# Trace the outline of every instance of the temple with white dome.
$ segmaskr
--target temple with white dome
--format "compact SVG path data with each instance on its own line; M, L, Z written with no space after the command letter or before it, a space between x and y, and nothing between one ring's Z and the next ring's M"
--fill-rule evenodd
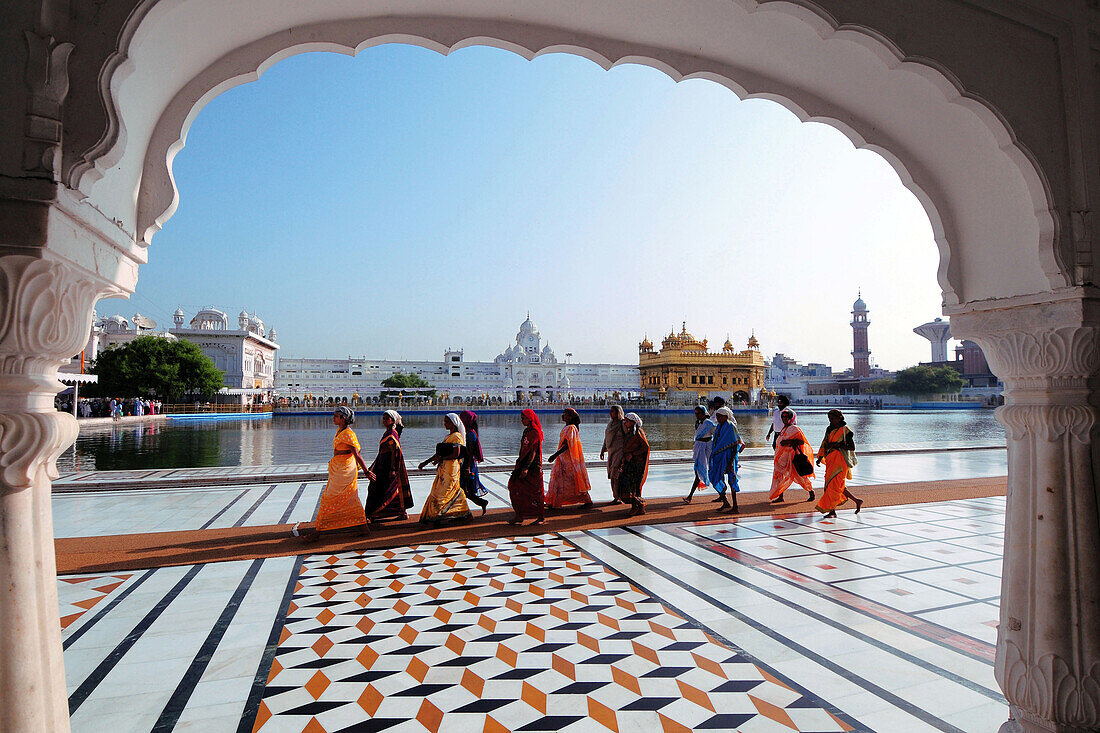
M463 350L446 350L442 361L371 360L366 358L328 359L300 359L282 358L275 381L277 395L291 399L308 397L363 398L376 396L382 391L381 382L394 374L416 374L432 385L436 392L452 398L477 399L510 402L566 400L572 398L621 398L639 394L639 372L636 364L574 363L559 360L548 343L544 343L540 332L529 313L516 334L515 342L489 362L465 361Z

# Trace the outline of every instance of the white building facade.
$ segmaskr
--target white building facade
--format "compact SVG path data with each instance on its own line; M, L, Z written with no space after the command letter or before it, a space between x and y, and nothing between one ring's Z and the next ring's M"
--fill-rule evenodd
M447 349L441 361L372 360L365 358L327 359L281 359L275 379L275 395L288 398L371 398L383 391L382 381L398 373L417 375L432 385L436 392L451 398L498 400L504 402L548 401L573 398L602 398L623 397L639 393L639 372L636 364L574 363L559 361L549 344L544 345L540 332L529 316L520 327L513 344L490 362L467 362L462 350Z

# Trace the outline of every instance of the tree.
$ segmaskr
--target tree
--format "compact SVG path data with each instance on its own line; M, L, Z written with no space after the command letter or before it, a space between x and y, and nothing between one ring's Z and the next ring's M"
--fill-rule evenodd
M895 382L891 379L886 378L872 381L863 391L868 394L882 395L887 394L894 394Z
M401 389L416 388L423 389L432 388L433 385L414 373L405 374L398 372L382 381L381 386L385 387ZM428 397L436 397L436 391L432 389L429 391L416 392L416 394ZM382 391L381 396L385 398L398 396L399 391Z
M894 394L913 396L925 394L935 394L956 393L960 391L963 385L963 381L959 374L952 367L931 367L919 365L898 372L894 380Z
M168 402L178 402L187 394L200 394L208 400L224 385L224 374L215 367L213 361L194 344L183 340L173 340L152 336L140 336L127 343L107 350L99 355L90 371L99 377L97 392L103 396L136 397L156 398Z

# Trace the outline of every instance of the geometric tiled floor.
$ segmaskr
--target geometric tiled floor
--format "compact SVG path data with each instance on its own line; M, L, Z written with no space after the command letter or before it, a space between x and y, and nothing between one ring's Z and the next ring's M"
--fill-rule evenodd
M255 731L415 730L496 731L661 730L842 731L855 727L830 711L828 703L793 685L681 617L557 536L474 542L308 558L301 571L259 708Z
M59 578L67 681L73 731L137 731L538 730L947 731L996 731L1008 712L993 675L1005 499L996 497L865 510L857 517L846 506L833 521L803 510L782 516L620 528L336 555L309 555ZM201 511L185 492L166 492L160 500L196 510L180 523L231 527L311 514L319 486L298 483L204 490ZM103 522L95 497L55 497L71 533ZM986 452L935 457L944 467L920 478L945 478L970 461L975 472L1005 473ZM860 459L866 474L889 477L932 464L933 456ZM671 496L687 486L690 466L655 466L646 487ZM151 497L139 505L156 520L173 517ZM503 503L503 491L490 480L491 500ZM752 486L765 479L746 471ZM414 495L427 492L417 477Z

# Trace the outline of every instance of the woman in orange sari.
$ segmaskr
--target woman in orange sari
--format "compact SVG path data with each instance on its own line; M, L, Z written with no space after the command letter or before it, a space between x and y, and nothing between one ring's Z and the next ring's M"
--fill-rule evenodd
M769 499L772 503L782 503L785 490L794 482L809 491L808 501L813 501L815 497L811 482L814 475L812 462L814 458L814 454L803 431L797 426L794 413L786 408L780 415L784 426L778 435L774 463L772 483ZM804 476L797 471L794 462L796 453L803 455L810 464L810 473Z
M316 540L322 532L360 526L365 532L368 523L363 506L360 502L357 489L358 470L362 469L370 480L375 478L360 454L360 445L356 435L350 427L355 421L354 411L345 406L340 406L334 411L333 422L337 429L333 442L333 456L328 465L328 480L322 491L314 530L303 535L307 540ZM298 533L296 524L294 532Z
M842 413L835 409L827 412L830 423L817 455L816 465L825 464L825 484L821 499L815 508L829 518L836 518L836 508L842 505L850 498L855 502L855 514L860 512L863 501L850 493L846 486L846 480L851 478L851 467L853 454L855 449L853 433L847 426Z
M574 504L580 504L585 507L591 507L593 503L589 494L591 488L579 435L580 415L574 408L566 407L562 414L562 419L565 425L561 431L558 450L546 459L552 466L550 481L545 497L546 508L558 508Z
M640 495L648 474L648 464L650 449L642 424L642 419L633 411L624 417L622 424L625 435L619 485L621 499L631 505L628 517L645 514L645 504Z

